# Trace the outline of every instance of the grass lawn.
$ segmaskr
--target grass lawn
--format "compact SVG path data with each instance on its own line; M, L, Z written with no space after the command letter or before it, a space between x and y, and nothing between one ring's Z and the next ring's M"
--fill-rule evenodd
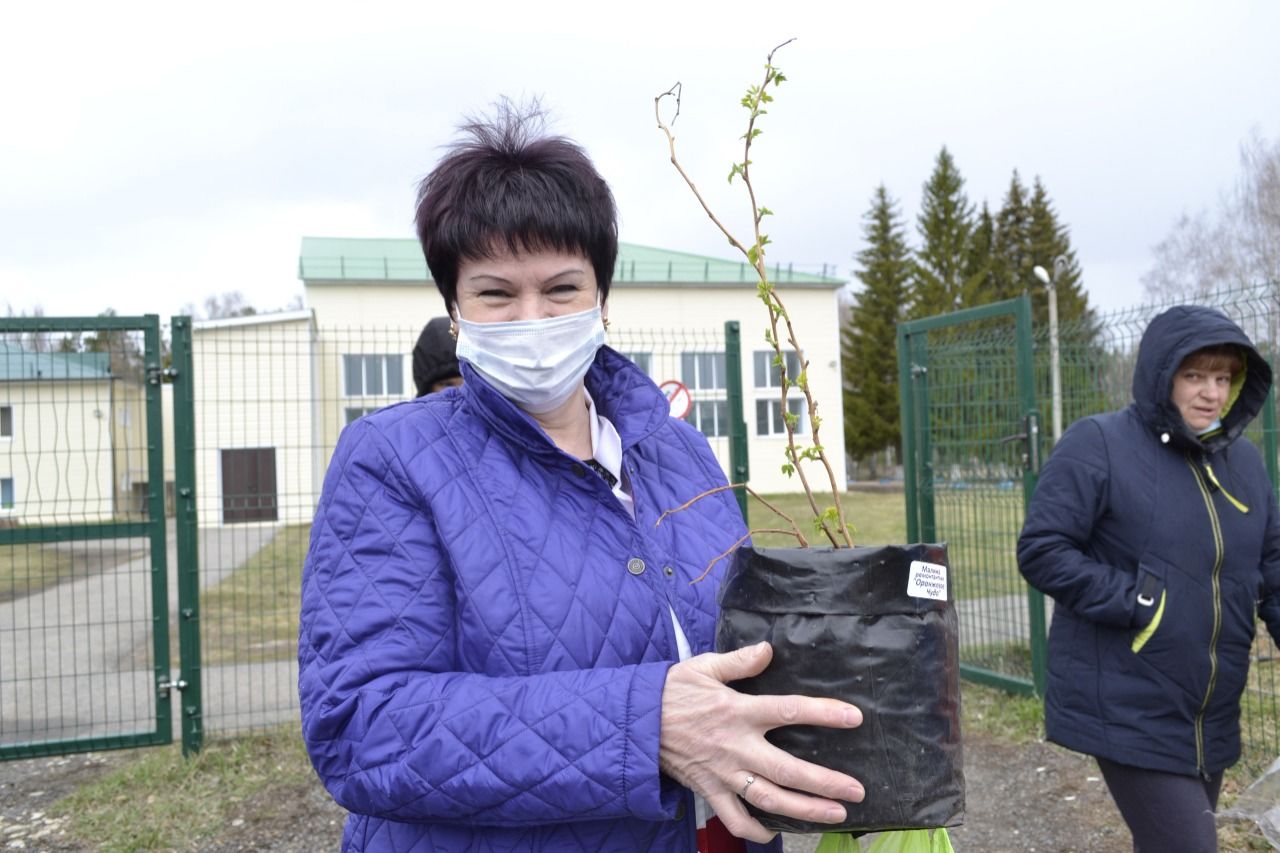
M70 552L38 543L0 546L0 601L7 601L33 594L70 578L73 572L73 560Z
M115 539L72 542L56 546L45 543L29 543L0 546L0 603L36 594L50 587L69 581L90 576L144 554L146 548L133 539Z
M847 521L854 526L853 536L856 543L872 545L902 543L905 539L905 506L903 492L843 492L841 498ZM812 545L827 544L814 530L808 519L812 518L812 513L803 494L775 494L762 496L794 519ZM765 528L788 527L787 523L758 501L748 498L748 510L751 528ZM763 533L752 537L756 545L795 547L797 543L794 537L781 534ZM819 502L820 510L831 503L828 494L825 503Z
M58 802L50 812L68 819L68 833L96 851L196 850L224 839L236 820L269 821L288 818L288 809L320 785L312 770L296 726L284 726L265 733L213 741L189 760L184 759L179 745L136 750L128 762Z
M285 526L273 540L248 559L232 574L215 587L203 592L201 597L202 663L207 666L287 659L296 656L302 568L309 542L310 524Z

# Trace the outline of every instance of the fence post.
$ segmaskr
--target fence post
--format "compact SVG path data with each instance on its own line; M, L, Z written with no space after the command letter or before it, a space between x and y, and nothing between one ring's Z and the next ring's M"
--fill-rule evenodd
M172 740L172 692L164 687L173 679L170 670L170 641L168 629L168 560L166 520L164 505L164 465L162 367L161 339L158 315L144 315L143 339L145 384L146 462L148 485L146 508L149 533L153 634L154 670L158 694L156 701L156 731L166 744Z
M729 422L729 449L730 465L729 478L732 483L747 483L749 478L749 467L747 443L747 432L745 423L741 363L740 325L738 321L726 321L724 325L727 405ZM747 494L743 488L734 491L744 520L748 520Z
M1038 461L1040 457L1040 432L1037 426L1039 414L1036 401L1034 351L1032 336L1032 319L1029 295L1023 294L1016 303L1016 334L1017 368L1020 405L1026 427L1027 464L1023 473L1023 487L1024 510L1029 503L1038 479ZM1028 618L1032 679L1036 695L1044 696L1047 683L1047 630L1044 594L1027 584Z
M195 435L192 339L192 322L190 317L176 316L171 318L173 395L176 541L178 566L178 592L181 701L181 729L183 754L188 756L200 750L203 744L203 715L199 607L198 537L195 462Z
M916 443L917 439L914 415L915 407L912 382L912 338L905 323L900 323L897 327L898 376L900 411L900 438L903 450L902 454L906 524L906 542L921 542L919 529L918 490L918 473L916 469Z

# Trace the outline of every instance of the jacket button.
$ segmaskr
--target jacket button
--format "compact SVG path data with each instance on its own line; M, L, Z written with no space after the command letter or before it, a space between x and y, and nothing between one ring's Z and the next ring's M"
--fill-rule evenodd
M637 576L641 574L645 571L645 563L641 558L633 557L627 561L627 570L632 574Z
M664 573L668 576L673 576L674 570L672 566L668 565L664 567Z

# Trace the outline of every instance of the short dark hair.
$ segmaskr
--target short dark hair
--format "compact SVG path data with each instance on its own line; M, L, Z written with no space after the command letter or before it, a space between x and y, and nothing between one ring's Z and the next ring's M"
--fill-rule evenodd
M580 252L592 262L602 301L607 297L617 255L617 216L612 193L582 148L565 137L545 135L545 114L536 100L523 107L505 99L495 104L493 118L471 118L459 127L462 136L418 187L415 220L417 234L430 272L451 313L456 302L458 269L461 261L488 258L502 244L512 253L541 250Z
M1220 344L1205 347L1197 350L1188 355L1179 366L1178 370L1195 369L1209 371L1222 370L1230 373L1233 377L1240 373L1245 367L1245 359L1239 347L1229 344Z

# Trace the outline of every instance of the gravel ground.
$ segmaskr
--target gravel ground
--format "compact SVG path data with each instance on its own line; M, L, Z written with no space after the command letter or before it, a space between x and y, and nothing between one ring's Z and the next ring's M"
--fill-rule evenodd
M1092 761L1043 742L1016 747L979 736L970 737L965 744L967 807L966 824L949 831L956 850L986 853L1064 851L1119 853L1131 849L1127 834ZM130 758L126 751L7 762L0 764L0 849L56 852L93 850L92 843L69 838L61 821L49 816L50 807L60 798ZM200 849L214 853L267 850L294 853L337 849L344 815L317 784L297 790L272 789L270 803L245 802L238 818L218 841ZM786 836L785 853L812 853L818 836Z

